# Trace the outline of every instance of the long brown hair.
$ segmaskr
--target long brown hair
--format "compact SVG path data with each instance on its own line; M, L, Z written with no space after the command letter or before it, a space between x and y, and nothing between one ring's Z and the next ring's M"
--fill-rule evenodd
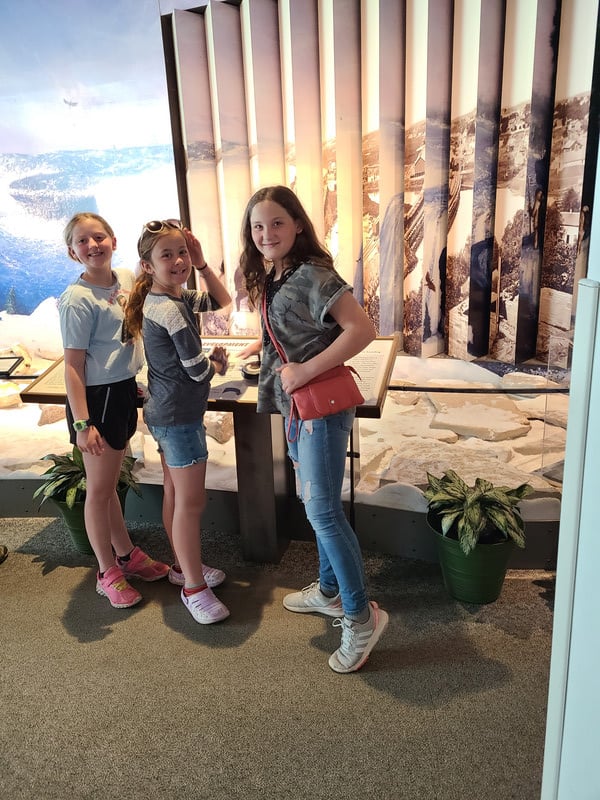
M152 275L143 270L140 263L140 272L131 291L125 311L126 326L133 337L141 334L143 321L143 306L146 297L152 287L153 281ZM150 262L153 250L160 238L177 231L176 227L169 225L155 232L150 230L145 225L138 240L137 246L138 254L141 260ZM186 237L181 233L184 243Z
M137 336L141 334L143 321L143 307L145 299L152 286L152 277L149 273L142 271L137 278L133 288L129 295L127 304L125 308L125 319L128 332L133 336Z
M294 192L286 186L277 185L260 189L249 200L243 217L241 234L242 248L240 259L240 269L244 277L246 290L253 305L257 307L267 273L264 260L252 239L251 216L254 207L260 202L269 200L283 207L295 222L299 223L301 230L297 235L294 243L286 258L286 266L294 266L307 262L333 270L333 258L319 240L309 216Z

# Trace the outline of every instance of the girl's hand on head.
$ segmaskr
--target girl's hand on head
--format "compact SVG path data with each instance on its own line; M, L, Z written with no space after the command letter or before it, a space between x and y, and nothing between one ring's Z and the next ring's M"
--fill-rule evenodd
M199 241L189 228L184 228L183 232L191 259L193 265L197 268L204 266L205 262L201 245Z

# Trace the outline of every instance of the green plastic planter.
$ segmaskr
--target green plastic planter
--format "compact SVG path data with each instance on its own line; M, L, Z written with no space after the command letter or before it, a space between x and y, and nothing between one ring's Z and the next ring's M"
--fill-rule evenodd
M479 544L466 556L457 540L443 536L436 527L435 520L428 515L428 522L434 533L439 561L445 586L452 597L463 602L475 604L487 604L495 601L500 595L508 566L509 559L514 547L513 540L508 540L492 544Z
M72 508L69 508L65 502L50 498L60 511L73 543L77 551L83 554L94 555L94 552L90 544L85 526L84 515L84 502L76 502ZM128 490L128 486L125 490L119 490L118 494L123 513L125 509L125 504Z

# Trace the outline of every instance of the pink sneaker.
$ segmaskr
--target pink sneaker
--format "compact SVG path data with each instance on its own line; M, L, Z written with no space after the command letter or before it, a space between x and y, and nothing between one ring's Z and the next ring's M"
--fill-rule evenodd
M197 622L201 624L209 624L221 621L227 618L230 613L226 606L216 597L210 588L206 588L187 597L182 588L181 593L181 598L183 603L195 620Z
M117 558L116 564L126 578L137 578L149 582L155 581L164 578L169 572L169 566L153 559L136 545L132 551L128 561L122 561Z
M142 595L129 585L119 567L115 566L108 569L101 578L98 572L97 574L96 590L99 595L107 597L114 608L128 608L134 606L142 600Z
M222 570L202 564L203 576L208 587L213 588L217 587L225 581L226 575ZM168 580L173 584L179 586L185 586L185 577L182 571L178 571L172 566L170 566L168 574Z

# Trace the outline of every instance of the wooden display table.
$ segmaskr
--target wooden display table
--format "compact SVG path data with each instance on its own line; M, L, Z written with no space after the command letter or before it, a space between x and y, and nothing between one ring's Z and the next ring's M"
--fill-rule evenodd
M213 376L207 410L233 412L240 531L244 557L249 560L264 562L278 562L289 542L289 503L296 493L288 458L283 421L279 415L256 414L257 384L244 378L241 372L242 361L236 355L253 339L203 337L204 348L208 351L216 344L226 346L230 355L230 365L226 376ZM359 385L366 402L357 409L357 417L380 418L398 346L398 336L378 338L361 353L349 362L360 375ZM66 400L63 364L61 358L21 392L22 402L63 404ZM351 475L351 494L353 498L355 461L359 458L354 433L350 443ZM139 377L141 383L146 379L143 372Z

